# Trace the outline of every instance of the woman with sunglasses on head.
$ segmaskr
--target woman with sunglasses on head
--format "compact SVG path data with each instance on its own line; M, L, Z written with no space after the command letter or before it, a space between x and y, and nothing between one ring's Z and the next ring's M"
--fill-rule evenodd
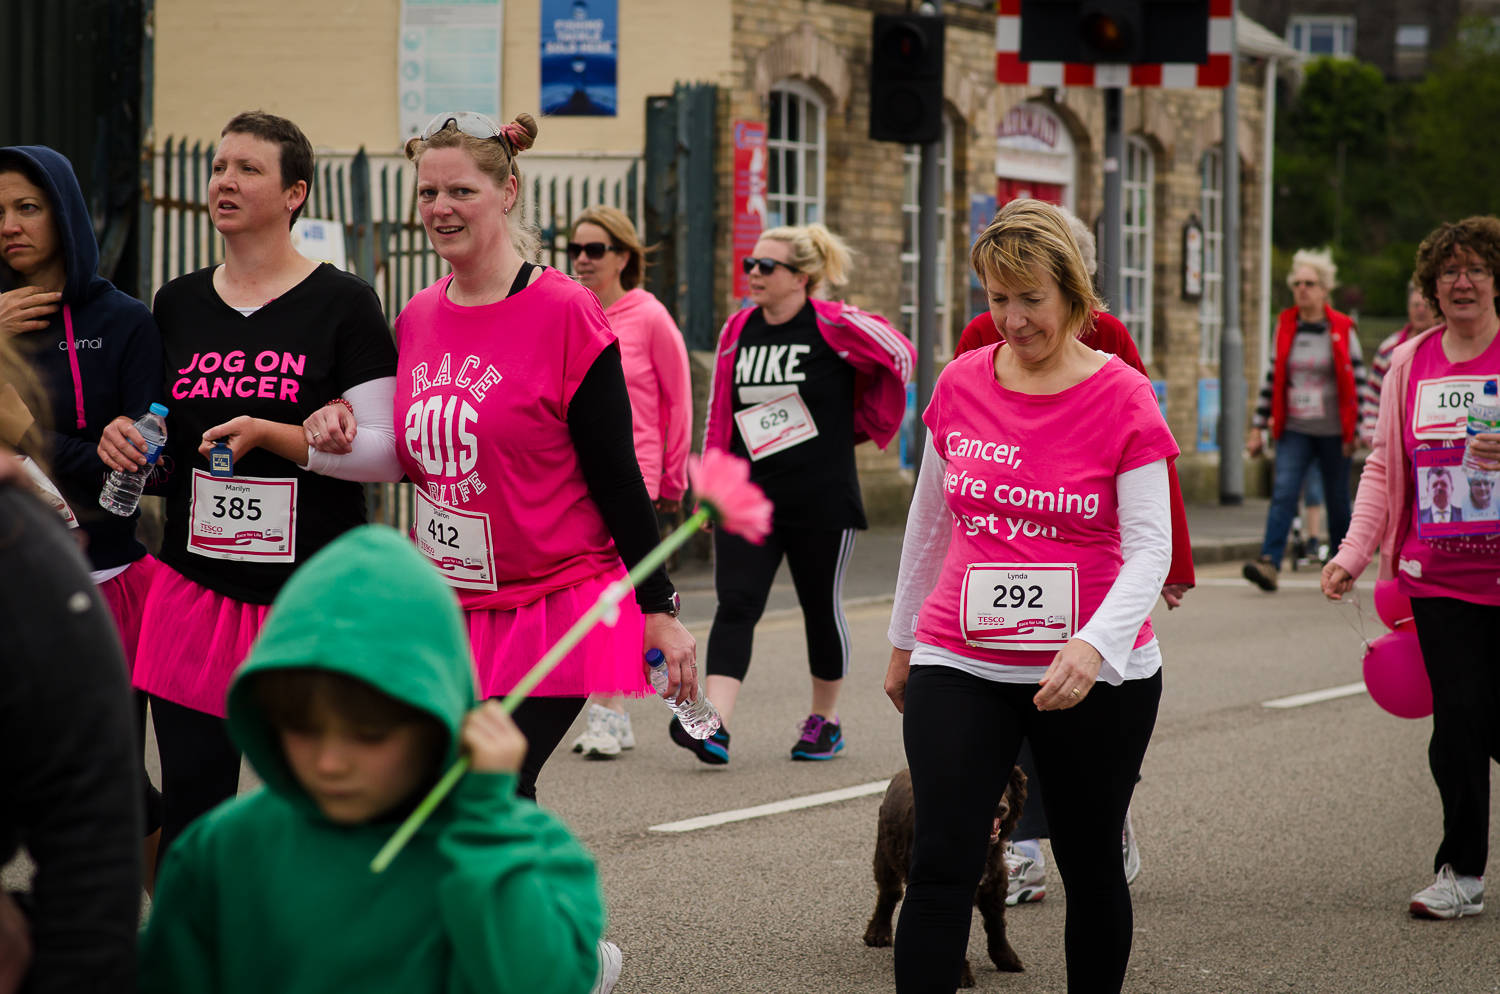
M630 401L620 348L595 295L555 269L534 265L536 238L517 217L521 185L514 158L533 144L537 124L525 113L502 128L483 115L465 112L439 115L405 151L416 164L418 205L428 238L454 272L411 298L396 322L399 362L394 409L398 458L379 479L399 478L403 470L415 484L416 545L456 590L465 610L482 694L503 697L608 587L651 550L661 537L635 452ZM617 625L596 627L522 703L513 716L530 743L517 786L521 795L535 800L539 772L591 694L641 696L652 693L642 655L654 647L666 656L673 692L684 701L696 694L695 640L677 620L678 598L664 570L657 569L622 603ZM307 422L333 452L349 413L329 410Z
M160 289L153 307L165 351L169 438L177 463L166 489L166 520L159 566L144 605L134 683L149 694L161 760L163 796L162 852L192 820L237 792L241 755L228 736L224 719L229 678L248 652L278 591L296 567L343 532L366 521L362 468L395 450L389 403L394 389L395 349L375 291L356 276L300 256L291 242L291 228L303 207L313 175L312 145L294 122L262 112L240 113L224 127L207 189L215 229L224 237L225 263L179 277ZM334 460L313 451L301 422L326 404L364 415L352 453ZM127 418L119 418L105 430L98 453L110 467L130 471L142 462L143 440Z
M675 517L687 487L686 463L691 439L692 394L688 356L683 338L669 312L652 294L639 286L645 265L645 250L629 217L616 207L600 206L587 209L575 221L568 252L578 281L596 294L618 343L633 418L635 450L646 488L660 517ZM594 758L608 758L634 746L633 730L621 696L600 697L589 709L587 729L573 744L573 750Z
M1443 810L1443 838L1433 858L1434 884L1412 895L1408 912L1418 917L1450 919L1483 913L1491 808L1491 760L1500 761L1500 674L1496 647L1500 642L1500 528L1493 516L1478 520L1471 496L1460 505L1438 499L1441 479L1449 492L1488 487L1500 470L1500 432L1467 436L1467 406L1485 402L1485 386L1500 379L1500 331L1496 276L1500 271L1500 219L1478 216L1443 224L1419 245L1413 280L1441 321L1395 348L1381 386L1374 447L1363 468L1348 536L1321 574L1322 590L1329 599L1341 600L1379 552L1379 581L1396 579L1400 593L1409 597L1431 690L1432 730L1427 756Z
M857 530L867 528L854 455L854 446L868 438L885 447L899 430L916 349L884 319L840 302L813 298L819 288L845 284L852 257L845 243L820 223L767 230L744 262L754 305L730 317L719 338L704 444L751 460L751 478L774 503L773 532L760 546L717 529L714 535L715 585L718 603L708 647L708 695L724 718L724 726L706 741L690 738L675 717L670 726L672 739L710 765L728 763L729 721L751 659L753 635L783 556L787 559L804 616L812 689L811 710L791 751L794 760L828 760L846 745L837 713L838 695L849 665L850 639L842 607L842 584Z
M1272 498L1260 558L1243 566L1244 577L1267 592L1276 591L1282 559L1305 475L1314 460L1322 473L1330 548L1336 551L1350 524L1349 478L1359 425L1361 396L1365 390L1365 373L1359 340L1352 319L1328 306L1329 295L1336 285L1337 269L1328 250L1296 252L1287 279L1296 303L1278 316L1274 361L1270 366L1246 444L1250 455L1258 455L1264 447L1263 430L1268 427L1277 444Z

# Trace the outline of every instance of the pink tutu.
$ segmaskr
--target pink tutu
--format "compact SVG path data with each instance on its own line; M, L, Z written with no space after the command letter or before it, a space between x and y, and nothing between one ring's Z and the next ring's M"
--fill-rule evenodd
M610 582L627 575L622 566L513 610L476 610L467 612L469 633L481 691L485 697L504 696L593 603ZM552 697L603 695L645 696L653 692L643 673L644 618L632 595L621 600L618 623L612 627L599 623L583 640L534 690L531 696Z
M160 565L150 554L130 564L125 570L98 586L98 591L112 613L119 633L129 672L133 670L145 604L155 573Z
M158 565L142 614L133 680L133 686L171 702L221 717L226 717L226 694L233 674L248 655L271 606L250 604L222 595L192 581L165 564Z

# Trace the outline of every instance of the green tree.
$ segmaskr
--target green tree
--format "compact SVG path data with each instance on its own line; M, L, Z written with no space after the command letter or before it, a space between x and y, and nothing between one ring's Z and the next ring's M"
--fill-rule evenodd
M1409 176L1411 187L1428 211L1429 228L1444 220L1450 221L1477 214L1500 214L1500 133L1495 124L1500 111L1500 28L1486 18L1465 21L1452 44L1436 58L1434 69L1416 88L1416 97L1409 120L1413 155Z

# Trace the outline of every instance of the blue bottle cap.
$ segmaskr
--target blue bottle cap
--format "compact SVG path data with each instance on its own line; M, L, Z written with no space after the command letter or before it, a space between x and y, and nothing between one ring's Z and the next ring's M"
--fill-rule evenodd
M646 662L654 668L665 665L665 657L659 649L653 648L646 652L645 657Z
M1483 390L1485 395L1497 395L1497 380L1489 380L1485 382Z
M159 403L152 403L149 408L150 412L161 417L166 417L168 413L168 408Z

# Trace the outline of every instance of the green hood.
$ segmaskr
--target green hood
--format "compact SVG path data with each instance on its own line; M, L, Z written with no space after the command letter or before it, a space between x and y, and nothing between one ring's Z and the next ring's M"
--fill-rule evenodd
M461 722L477 699L469 643L457 597L405 538L386 526L368 525L345 533L298 569L279 593L248 661L237 673L228 696L229 733L271 789L299 805L313 805L285 763L276 732L261 712L250 691L248 677L271 669L314 668L345 674L437 717L449 729L448 763L456 758Z

